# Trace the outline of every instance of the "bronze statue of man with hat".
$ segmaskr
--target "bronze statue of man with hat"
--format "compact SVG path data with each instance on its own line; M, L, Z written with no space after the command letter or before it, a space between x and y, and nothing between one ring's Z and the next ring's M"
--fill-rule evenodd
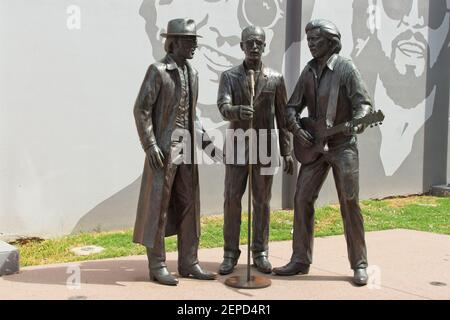
M200 267L197 256L200 232L200 210L198 168L195 162L195 141L201 140L203 149L211 144L196 115L196 108L198 93L198 72L186 61L193 58L197 45L197 35L195 22L191 19L176 19L169 21L167 32L160 35L166 38L165 45L166 56L161 60L150 65L144 79L134 107L134 115L141 144L146 154L134 232L133 241L146 246L151 279L166 285L178 285L178 279L167 270L164 237L177 234L178 248L178 271L180 276L186 277L191 276L197 279L206 280L215 279L216 274L204 270ZM180 163L174 159L175 150L182 150L184 160ZM175 134L182 131L188 134ZM215 157L213 150L211 157ZM216 151L217 157L221 156Z

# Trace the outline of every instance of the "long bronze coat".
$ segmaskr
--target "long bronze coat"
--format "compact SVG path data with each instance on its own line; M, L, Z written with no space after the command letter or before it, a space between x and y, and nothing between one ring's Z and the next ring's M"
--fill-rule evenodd
M166 55L162 60L153 64L149 67L143 82L134 107L134 113L137 129L142 146L144 150L156 143L164 155L164 168L155 170L151 168L146 156L144 167L135 225L133 241L152 248L156 237L163 231L167 237L177 233L179 217L176 212L171 200L171 188L168 184L167 178L167 171L171 162L170 154L172 133L176 126L176 115L181 96L181 80L176 64L170 56ZM196 229L191 231L200 234L200 212L198 174L198 168L194 163L195 151L194 136L195 130L191 129L198 127L196 108L198 92L198 72L187 63L189 79L190 99L190 110L191 154L192 172L194 182L192 187L195 191ZM164 218L166 222L164 229Z

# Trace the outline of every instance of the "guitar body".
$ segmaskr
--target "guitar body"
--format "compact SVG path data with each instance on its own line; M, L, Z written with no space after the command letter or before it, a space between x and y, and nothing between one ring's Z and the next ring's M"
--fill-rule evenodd
M310 147L306 147L302 145L298 138L294 137L294 153L297 160L302 164L308 164L313 162L318 159L321 154L323 150L325 144L324 139L320 139L321 134L325 129L326 131L325 124L322 125L318 122L311 118L301 118L300 123L301 127L310 133L314 138L314 144Z

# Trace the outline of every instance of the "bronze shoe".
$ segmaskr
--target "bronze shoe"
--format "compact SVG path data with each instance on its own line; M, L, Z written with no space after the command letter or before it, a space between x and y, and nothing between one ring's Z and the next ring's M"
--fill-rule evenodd
M363 286L367 284L368 280L368 276L365 268L359 268L354 270L353 283L359 286Z
M237 259L229 257L225 257L222 263L219 268L219 274L224 275L226 275L232 273L236 264L237 264Z
M268 257L262 255L258 257L253 259L254 265L257 269L259 271L263 273L270 274L272 271L272 266L268 259Z
M160 283L166 285L176 286L178 283L178 279L171 275L166 266L163 266L159 268L151 268L150 271L149 276L150 274L150 280L159 282Z
M309 272L310 265L297 262L293 262L291 261L286 265L282 267L274 268L273 271L276 275L285 276L291 276L299 274L308 274Z
M196 279L203 280L212 280L216 279L217 274L202 269L198 263L193 265L189 268L185 270L180 270L179 268L179 274L183 277L189 277L191 276Z

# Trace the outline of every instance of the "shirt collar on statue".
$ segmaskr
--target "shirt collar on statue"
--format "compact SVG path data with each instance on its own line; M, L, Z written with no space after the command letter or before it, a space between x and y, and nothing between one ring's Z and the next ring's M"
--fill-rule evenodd
M166 69L170 71L173 70L175 70L179 68L177 64L173 58L172 57L170 53L166 55ZM184 67L182 68L179 69L182 70L185 68L188 68L188 63L186 60L186 63Z
M328 59L326 64L329 70L333 71L336 65L338 58L338 54L335 53L331 55L329 59ZM313 59L309 61L307 65L310 69L314 69L313 66L314 64L315 66L315 60L317 59Z

